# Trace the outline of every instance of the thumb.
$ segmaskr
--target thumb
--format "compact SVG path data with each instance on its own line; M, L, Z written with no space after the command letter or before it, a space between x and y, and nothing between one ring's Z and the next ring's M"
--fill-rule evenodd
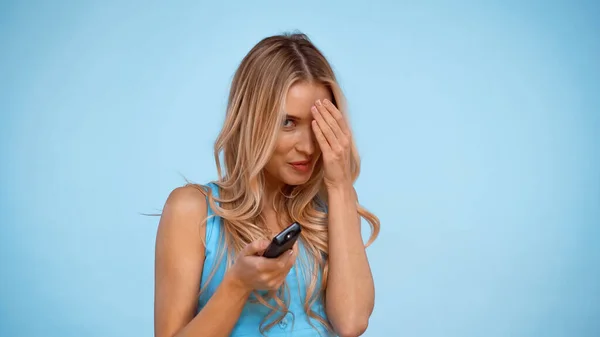
M262 254L266 249L270 243L271 242L267 240L263 240L259 239L254 241L250 243L243 249L242 254L245 256L258 255L262 255Z
M292 263L295 261L296 255L295 248L296 250L297 243L295 243L292 248L289 249L282 254L278 258L279 260L285 262L286 264L288 263Z

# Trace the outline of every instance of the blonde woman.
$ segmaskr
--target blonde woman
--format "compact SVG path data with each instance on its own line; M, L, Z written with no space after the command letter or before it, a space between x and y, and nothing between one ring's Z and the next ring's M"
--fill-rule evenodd
M155 335L159 337L184 336L359 336L366 330L374 305L374 284L365 249L379 233L379 219L360 206L353 185L359 173L359 160L345 112L344 101L330 64L304 34L273 35L260 41L243 59L233 78L224 125L215 143L215 157L219 179L206 185L189 184L174 190L169 196L162 213L157 234L155 274ZM261 256L273 236L295 221L301 225L301 235L293 248L275 259ZM368 221L372 230L366 246L361 236L361 216Z

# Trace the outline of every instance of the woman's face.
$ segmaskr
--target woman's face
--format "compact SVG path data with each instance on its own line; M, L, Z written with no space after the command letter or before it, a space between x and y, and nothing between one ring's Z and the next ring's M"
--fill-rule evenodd
M315 84L302 81L291 86L286 97L285 110L286 116L280 128L275 148L265 168L267 180L274 184L299 185L306 183L312 175L315 164L320 157L321 152L311 127L312 117L311 108L315 103L317 99L328 99L333 102L330 90L322 84Z

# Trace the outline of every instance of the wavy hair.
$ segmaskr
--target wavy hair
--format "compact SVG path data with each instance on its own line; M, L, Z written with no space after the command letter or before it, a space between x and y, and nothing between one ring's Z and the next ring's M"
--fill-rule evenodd
M323 84L331 91L334 103L347 119L345 100L331 66L322 53L304 33L294 33L267 37L256 44L242 60L232 80L224 125L214 145L214 155L219 179L214 182L219 188L219 197L215 196L207 186L194 184L206 197L215 215L221 217L223 222L219 261L226 256L226 269L231 266L236 255L250 242L271 237L261 213L264 202L265 180L264 169L274 149L284 117L285 96L291 86L300 81ZM328 273L327 195L324 187L322 159L318 159L312 176L307 183L299 186L287 186L273 199L273 205L281 221L297 222L302 225L301 240L308 257L298 254L302 273L307 285L307 294L303 307L308 316L322 323L327 329L332 330L330 323L311 309L314 303L325 298ZM280 321L288 312L289 305L284 298L290 287L284 283L278 290L262 295L257 292L252 293L256 300L272 310L261 322L260 330L262 334ZM379 233L380 223L376 216L358 204L358 214L370 224L371 234L366 247L372 243ZM354 181L358 178L360 170L360 159L353 139L351 166ZM213 277L218 263L208 277ZM320 292L318 283L318 275L321 276ZM274 299L274 306L269 303L269 299Z

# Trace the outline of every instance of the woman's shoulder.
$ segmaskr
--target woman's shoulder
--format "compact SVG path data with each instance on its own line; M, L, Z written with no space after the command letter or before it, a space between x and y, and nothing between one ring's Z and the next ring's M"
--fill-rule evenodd
M205 254L205 249L202 243L205 230L203 226L198 226L207 213L206 201L201 191L193 186L183 186L172 189L163 208L156 235L156 262L160 267L161 273L173 273L174 269L191 270L198 267L198 261L203 261Z
M171 191L165 203L164 211L166 211L180 215L194 216L206 216L207 210L206 194L202 186L193 184L188 184L188 185L177 187Z

